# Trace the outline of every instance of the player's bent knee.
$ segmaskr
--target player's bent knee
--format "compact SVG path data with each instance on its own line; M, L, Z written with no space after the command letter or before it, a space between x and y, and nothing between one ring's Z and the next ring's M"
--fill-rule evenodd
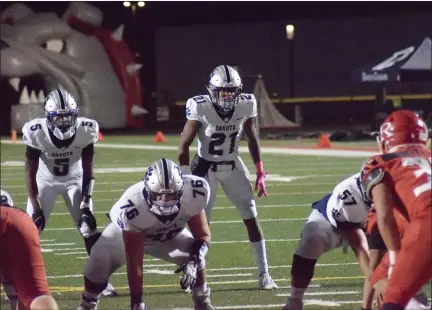
M32 302L30 306L30 310L59 310L58 305L56 301L52 296L48 295L43 295L36 297Z

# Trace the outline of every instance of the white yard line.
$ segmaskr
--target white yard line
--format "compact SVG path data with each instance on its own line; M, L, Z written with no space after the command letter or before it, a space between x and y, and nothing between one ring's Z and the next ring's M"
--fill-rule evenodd
M307 219L308 218L277 218L273 219L259 219L260 222L276 222L295 221L303 221ZM243 221L241 220L234 220L230 221L211 221L210 224L226 224L239 223L243 223ZM72 230L76 230L76 227L66 227L62 228L47 228L43 230L45 231L61 231Z
M152 269L154 268L174 268L177 266L174 264L162 264L158 265L152 264L143 264L144 269L144 273L150 273L165 275L173 275L175 270L165 269ZM220 268L207 268L206 270L208 273L225 271L236 271L256 269L256 266L246 266L244 267ZM69 275L48 276L47 278L53 279L74 278L81 277L83 274L71 274ZM343 263L339 264L318 264L315 266L322 267L330 267L346 265L357 265L357 263ZM282 265L280 266L269 266L270 270L271 269L291 268L291 265ZM228 276L233 277L237 274L223 273L221 274L214 274L213 277L217 277ZM247 276L255 276L255 274L247 273L248 274L242 273L236 275ZM126 272L116 272L112 275L126 275ZM311 287L320 287L316 284L308 286ZM226 282L216 282L220 284ZM150 267L151 269L146 269Z
M261 147L261 152L265 154L273 154L296 155L326 156L335 157L356 157L365 158L376 154L378 150L373 152L371 151L346 150L328 149L318 149L310 148L312 149L302 148L302 149L278 147L266 147ZM126 149L145 150L155 151L160 150L175 151L179 150L177 146L163 145L152 145L130 144L113 144L103 142L95 144L96 148ZM12 142L11 140L1 140L1 143L14 145L24 144L23 141ZM248 147L243 146L239 147L239 153L249 153ZM190 150L197 150L197 147L191 145Z
M276 196L287 195L285 196L294 195L300 195L319 194L327 194L330 192L328 191L316 191L314 192L307 191L303 192L272 192L268 195ZM92 193L106 193L121 192L121 193L125 191L125 189L110 189L106 190L96 190ZM14 194L14 196L26 196L29 194L25 193L16 193L18 194ZM215 196L218 198L226 198L226 194L219 194Z

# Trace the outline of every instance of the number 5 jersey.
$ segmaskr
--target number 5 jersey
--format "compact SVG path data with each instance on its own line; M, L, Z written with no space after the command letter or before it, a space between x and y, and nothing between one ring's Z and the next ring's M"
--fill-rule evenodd
M76 134L71 144L65 147L59 147L54 144L49 133L46 118L37 118L30 121L25 124L22 129L24 143L31 147L41 151L39 162L38 175L47 181L62 182L82 176L82 167L81 160L82 150L91 143L97 143L99 127L96 121L88 118L78 117L76 127Z

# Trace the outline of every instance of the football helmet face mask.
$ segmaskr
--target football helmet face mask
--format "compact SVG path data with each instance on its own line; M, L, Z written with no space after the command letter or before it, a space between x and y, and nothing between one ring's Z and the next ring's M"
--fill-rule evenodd
M415 112L407 110L399 110L390 114L383 122L380 128L380 131L377 139L382 153L390 153L398 146L424 146L427 144L428 136L428 130L425 123Z
M162 158L151 165L148 169L144 182L143 194L150 208L150 211L159 216L171 216L179 212L184 186L183 178L180 169L173 161Z
M0 205L4 206L8 206L13 207L14 205L14 203L9 193L3 190L0 190Z
M220 65L214 69L210 75L209 82L207 86L211 101L218 111L223 114L226 114L232 111L237 103L243 86L242 81L239 74L235 69L230 66L226 65Z
M61 140L65 140L74 136L75 132L79 108L78 104L72 96L71 94L66 91L59 89L54 89L47 97L44 104L44 112L46 117L49 130L52 131L55 137Z

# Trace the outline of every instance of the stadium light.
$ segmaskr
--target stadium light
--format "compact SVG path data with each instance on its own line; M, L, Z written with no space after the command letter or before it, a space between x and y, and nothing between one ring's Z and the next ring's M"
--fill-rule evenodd
M144 1L140 1L136 4L140 7L144 7L145 6L145 2Z
M123 2L123 6L126 7L130 7L131 5L132 4L128 1L124 1L126 2Z
M294 33L295 29L294 25L290 24L288 25L286 25L286 36L288 40L292 40L294 37Z

